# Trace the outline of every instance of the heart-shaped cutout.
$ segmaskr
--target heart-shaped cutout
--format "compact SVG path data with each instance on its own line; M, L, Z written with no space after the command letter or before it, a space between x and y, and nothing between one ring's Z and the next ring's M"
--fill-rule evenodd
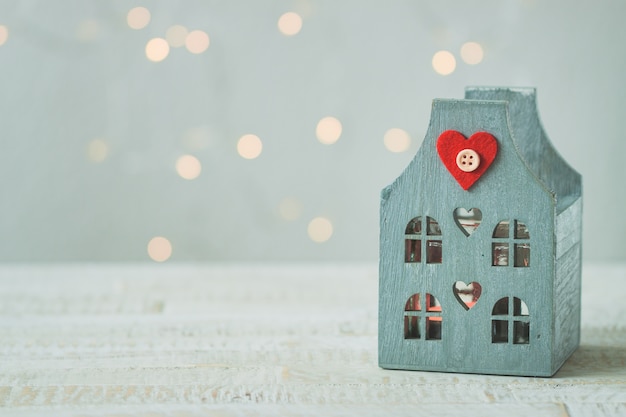
M457 225L465 235L469 237L478 227L482 220L482 213L480 209L476 208L472 208L468 210L464 208L456 208L453 213L454 219Z
M466 285L463 281L456 281L453 286L453 291L456 298L463 307L468 310L474 306L480 297L482 290L482 288L480 284L476 282L472 282Z
M485 172L489 167L495 158L498 148L497 141L494 136L487 132L480 131L475 133L466 139L464 135L457 131L453 130L447 130L440 135L437 141L437 151L444 165L461 186L464 190L468 190Z

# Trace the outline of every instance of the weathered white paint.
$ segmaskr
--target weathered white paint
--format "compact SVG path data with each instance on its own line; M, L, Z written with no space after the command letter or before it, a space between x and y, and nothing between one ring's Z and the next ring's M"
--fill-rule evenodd
M0 265L0 416L278 416L355 416L476 415L485 416L621 416L626 412L626 303L626 265L588 267L584 273L582 345L552 379L382 370L377 365L377 270L375 265L150 265Z

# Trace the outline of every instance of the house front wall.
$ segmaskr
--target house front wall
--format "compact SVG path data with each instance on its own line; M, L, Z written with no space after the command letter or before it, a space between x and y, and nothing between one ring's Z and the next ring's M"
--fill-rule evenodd
M510 136L506 103L494 101L436 100L433 104L430 126L419 152L399 178L382 192L381 207L379 322L379 364L383 368L546 376L552 374L551 357L553 306L552 296L554 271L554 198L532 174L519 156ZM437 137L446 130L455 130L467 137L479 131L490 132L498 141L498 152L491 166L469 190L463 190L442 163L436 149ZM514 266L513 252L516 240L512 231L507 242L510 250L508 266L494 266L493 244L503 240L493 239L494 230L501 221L521 222L527 226L529 233L530 254L528 266ZM416 217L435 219L441 232L440 236L423 234L421 245L427 245L429 241L441 240L441 263L426 263L426 249L422 249L422 262L405 262L405 230L409 222ZM479 225L468 237L455 220L454 213L456 208L479 209L483 215ZM455 293L454 287L463 288L464 284L481 287L481 293L474 301L464 304ZM520 343L514 343L514 322L529 323L528 337ZM509 314L493 316L494 306L505 297L509 297ZM504 340L493 341L494 320L512 328L504 332ZM524 301L528 314L517 318L512 312L514 298ZM420 294L420 311L406 312L406 302L415 294ZM418 332L407 336L406 316L414 317ZM441 306L426 311L427 294L434 296ZM440 328L440 334L427 335L427 321Z

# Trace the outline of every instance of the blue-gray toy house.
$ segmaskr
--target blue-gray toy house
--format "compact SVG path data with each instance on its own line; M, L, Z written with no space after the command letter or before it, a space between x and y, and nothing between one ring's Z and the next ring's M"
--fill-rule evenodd
M467 88L465 100L437 99L433 101L429 127L419 151L401 175L381 192L379 284L379 365L383 368L396 369L533 376L552 376L579 345L580 331L582 195L581 178L556 152L542 128L536 111L535 90L528 88L479 88Z

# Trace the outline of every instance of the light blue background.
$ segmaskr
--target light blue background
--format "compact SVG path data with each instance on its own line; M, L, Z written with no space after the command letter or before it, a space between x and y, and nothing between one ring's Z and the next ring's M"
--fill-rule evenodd
M0 2L0 23L9 29L9 39L0 48L0 261L107 261L150 260L145 247L153 236L166 236L174 246L170 261L376 261L378 254L379 191L401 173L420 145L427 127L433 97L462 98L465 85L536 86L539 110L546 132L565 159L584 176L584 254L586 261L626 260L626 225L620 212L626 207L626 141L623 137L626 117L625 1L588 2L554 1L389 1L77 1L5 1ZM206 52L195 56L182 48L172 49L164 62L150 62L143 51L147 42L176 24L208 32L212 43ZM315 137L316 122L330 114L342 122L343 134L335 145L322 145ZM407 130L413 140L408 152L393 154L383 146L383 136L390 127ZM330 241L315 244L307 235L308 222L319 215L330 219L335 229ZM235 150L238 138L252 132L263 140L263 153L255 160L244 160ZM202 175L191 181L180 178L174 169L177 157L192 153L202 163ZM458 64L452 75L441 76L432 69L431 58L439 49L453 52ZM278 17L289 10L303 15L303 30L290 38L277 30ZM126 14L134 6L146 6L152 13L151 23L141 31L128 28ZM486 52L483 61L474 67L461 61L459 49L467 41L479 42ZM286 197L296 198L303 206L299 217L291 222L279 216L279 204ZM104 140L110 150L104 162L93 163L86 152L94 138Z

